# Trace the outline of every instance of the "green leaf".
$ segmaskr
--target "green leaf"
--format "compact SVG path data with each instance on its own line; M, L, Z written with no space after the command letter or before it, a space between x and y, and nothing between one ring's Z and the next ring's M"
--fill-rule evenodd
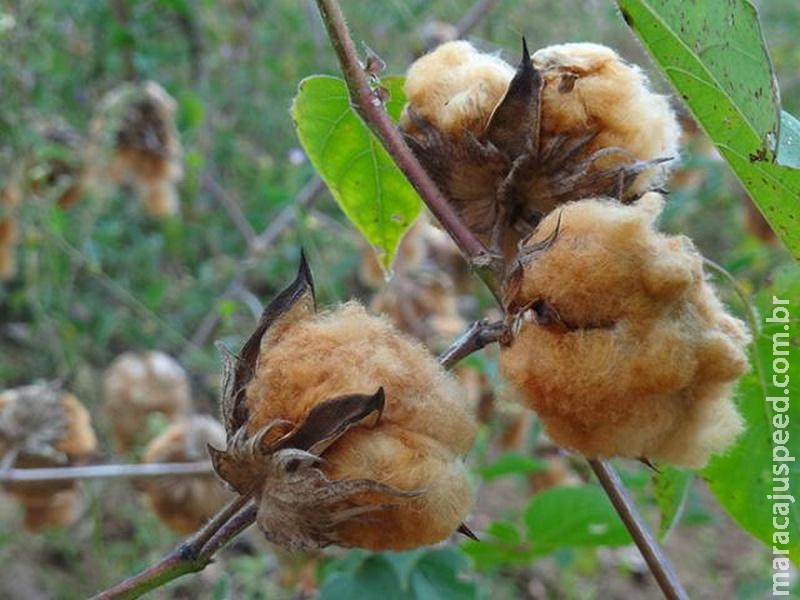
M740 526L771 548L774 544L773 503L767 496L772 494L774 476L782 478L784 474L773 472L789 465L788 477L793 486L788 493L797 495L797 485L800 481L800 462L775 462L773 452L777 446L772 436L776 425L774 418L783 414L788 417L791 434L786 446L789 456L800 459L800 434L797 426L800 422L800 282L800 266L791 265L777 272L772 285L756 294L754 303L760 315L759 330L750 352L751 371L741 381L737 396L738 407L748 426L730 451L714 460L701 472L719 502ZM789 519L790 555L794 563L800 563L800 503L792 503ZM777 387L773 378L776 368L783 369L782 357L774 352L781 352L788 348L788 387ZM773 304L773 298L788 300L789 322L766 322L767 318L783 318L783 313L777 304ZM783 403L766 401L770 398L787 398L787 410L782 413L775 412L783 407ZM783 383L783 375L777 374L778 383ZM779 344L789 339L789 347Z
M536 495L526 509L524 518L528 529L528 540L534 544L534 548L538 554L549 553L558 548L573 547L618 546L632 543L629 534L604 492L599 487L591 486L581 487L556 487L548 489Z
M785 111L781 111L781 119L779 143L777 157L777 162L785 166L789 166L795 168L800 168L800 120Z
M471 600L477 598L477 586L475 581L463 578L461 573L467 570L468 564L466 557L453 548L442 548L426 552L420 559L410 577L410 590L412 598L416 600L424 600L437 598L457 600Z
M779 125L793 125L780 113L776 83L755 8L745 0L731 0L727 2L686 2L682 0L617 0L625 20L637 33L683 98L702 127L709 135L779 237L796 257L800 257L800 228L797 221L800 210L800 171L771 162L776 156L789 164L797 164L785 148L794 143L791 131L778 142Z
M487 466L481 467L478 472L482 478L488 481L504 476L514 474L525 474L543 470L545 465L539 460L529 456L511 452L507 452L500 455L494 462Z
M663 539L677 521L682 511L694 474L693 472L668 466L660 466L659 471L653 474L652 479L654 494L661 516L659 528L659 538Z
M350 598L384 600L425 600L429 598L472 599L477 597L477 588L475 582L461 576L468 566L467 557L451 547L431 550L417 550L409 552L389 552L377 554L361 553L336 562L328 569L320 591L320 600Z
M313 76L302 81L292 106L292 114L299 139L313 164L327 184L337 202L349 219L377 250L384 268L389 266L400 239L421 210L421 202L416 192L377 140L352 109L344 80L327 76ZM396 120L404 103L401 78L387 78L381 82L390 91L391 99L387 105L388 113Z
M405 600L408 596L403 593L403 589L394 569L383 555L368 555L353 571L338 571L333 573L324 581L319 594L319 600L338 600L342 598L356 598L366 600Z

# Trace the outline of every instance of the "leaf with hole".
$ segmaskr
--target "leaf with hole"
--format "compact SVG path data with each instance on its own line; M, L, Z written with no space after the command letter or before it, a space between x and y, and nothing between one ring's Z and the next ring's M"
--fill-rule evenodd
M727 2L686 2L682 0L617 0L626 21L639 36L684 100L699 123L712 139L773 229L795 257L800 257L800 171L796 169L798 162L796 121L780 111L777 86L755 7L745 0L731 0ZM786 130L779 136L781 127Z

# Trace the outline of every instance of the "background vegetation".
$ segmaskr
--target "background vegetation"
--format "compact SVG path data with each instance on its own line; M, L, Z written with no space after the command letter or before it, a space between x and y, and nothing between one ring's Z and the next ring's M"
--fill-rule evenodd
M92 410L102 439L101 456L121 461L110 449L99 384L101 371L123 350L161 349L177 357L192 375L197 410L215 414L219 360L211 342L220 338L235 347L251 329L257 309L292 277L302 245L310 258L322 304L370 293L358 276L364 245L325 191L306 204L297 202L315 186L315 173L300 149L288 110L299 81L310 74L339 72L312 2L294 0L250 1L119 0L112 2L37 3L5 1L0 9L0 188L17 181L23 192L16 276L0 284L0 388L61 377ZM469 458L480 490L475 528L488 532L485 541L405 554L327 553L321 560L281 558L257 536L242 537L202 574L156 592L153 597L310 597L318 583L323 598L343 597L357 586L359 598L399 588L398 597L660 597L615 519L590 485L576 508L596 511L585 520L608 524L603 542L622 548L597 550L597 539L547 539L546 525L564 518L564 500L549 492L532 495L532 473L552 466L543 458L523 458L538 448L538 425L530 424L512 454L503 448L503 424L515 418L503 402ZM85 137L97 101L110 89L128 79L154 79L178 100L178 126L185 154L180 216L162 220L148 215L130 191L122 190L107 199L85 195L68 210L57 205L61 185L33 186L30 173L51 157L75 158L41 137L42 124L58 118ZM0 562L16 566L0 575L0 596L16 598L81 598L152 562L177 541L143 506L125 481L84 483L85 515L72 527L35 536L23 532L18 508L7 497L0 498ZM688 140L684 167L675 180L663 227L691 235L704 254L729 269L748 294L768 287L776 270L793 259L760 224L730 172L698 132ZM690 487L680 520L665 543L692 597L764 597L769 587L768 551L734 527L698 479ZM609 44L634 63L651 64L610 2L591 0L499 2L468 36L484 48L496 48L514 62L523 33L534 48L565 41L589 40ZM434 19L456 23L471 4L451 0L429 2L342 2L353 32L387 62L389 74L400 74L425 45L424 25ZM760 2L762 22L780 82L785 110L800 114L800 44L800 7L788 0ZM648 471L622 462L623 476L657 530L659 512ZM477 282L461 305L464 318L477 318L490 302ZM492 353L471 361L503 396ZM565 470L579 481L589 478L579 463L565 462ZM733 311L745 310L729 285L721 285ZM660 89L670 89L653 68L647 69ZM256 239L264 231L271 232L266 247Z

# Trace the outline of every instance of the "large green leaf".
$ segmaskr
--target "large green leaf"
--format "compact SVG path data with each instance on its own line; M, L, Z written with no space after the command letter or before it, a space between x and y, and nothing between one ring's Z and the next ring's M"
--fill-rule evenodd
M654 493L655 498L660 511L661 518L659 526L659 537L663 539L678 519L686 499L694 475L692 471L683 470L668 466L660 466L658 471L652 477Z
M400 239L421 210L421 202L416 192L375 137L364 124L352 108L344 80L328 76L313 76L301 81L291 111L299 138L312 163L325 181L339 205L350 220L377 250L385 268L390 264ZM386 78L381 82L391 95L386 110L396 120L405 101L400 78Z
M791 127L791 119L781 116L776 83L755 8L745 0L732 0L725 2L686 2L682 0L617 0L626 22L634 29L688 105L695 117L717 146L772 227L795 256L800 258L800 227L797 220L800 213L800 173L797 169L797 152L787 152L797 132L790 132L778 139L780 126ZM772 163L776 156L784 164Z
M800 462L774 462L773 450L776 446L773 437L775 410L783 408L782 403L770 403L766 399L772 397L787 398L789 426L790 437L786 446L790 456L800 460L800 357L800 267L793 265L778 272L772 285L758 293L755 299L755 305L760 315L759 331L751 348L750 357L752 370L742 379L737 396L738 406L747 424L747 429L731 450L722 456L716 457L702 473L719 502L742 527L771 548L773 544L773 501L766 497L772 494L774 469L780 469L782 464L789 465L791 488L790 493L800 500ZM793 503L789 517L790 549L792 559L796 562L800 561L800 503ZM774 360L782 357L774 353L784 351L787 347L776 344L790 339L788 350L789 385L781 389L773 382ZM783 311L779 310L773 315L779 305L773 303L773 297L789 301L788 308L790 316L788 322L767 322L766 318L783 317ZM783 362L778 360L777 369L783 369ZM788 338L781 337L788 332Z
M533 543L535 551L540 554L548 553L558 548L571 547L616 546L632 543L630 536L606 495L599 487L589 485L580 487L557 487L548 489L536 495L525 510L525 521L528 531L528 540Z

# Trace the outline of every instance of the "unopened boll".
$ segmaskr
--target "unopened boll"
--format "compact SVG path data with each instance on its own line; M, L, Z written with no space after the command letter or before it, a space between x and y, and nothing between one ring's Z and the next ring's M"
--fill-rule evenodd
M333 544L377 550L400 550L438 542L458 530L473 500L462 458L472 444L477 427L463 403L455 383L419 343L398 332L386 320L368 315L360 304L351 302L327 311L316 312L310 274L304 262L297 279L266 308L261 324L242 349L238 361L229 356L223 398L223 413L228 433L227 450L211 452L218 472L238 493L254 495L259 504L257 523L269 540L288 549L309 549Z
M147 417L158 412L170 420L188 412L191 402L188 376L182 367L170 356L158 350L141 353L126 352L117 357L104 373L103 384L106 414L111 424L117 449L122 452L130 451L143 442L147 434Z
M727 313L703 273L703 260L687 237L662 234L652 225L663 207L663 199L653 192L630 207L611 200L592 199L568 204L545 219L523 249L516 267L507 280L504 299L514 333L501 352L501 371L515 384L527 404L536 411L551 438L560 445L590 457L635 456L695 468L704 466L711 455L725 451L742 429L742 420L731 399L734 382L747 370L745 347L750 338L744 324Z
M33 384L0 392L0 459L12 452L12 465L19 468L41 468L77 465L86 461L95 450L97 444L89 413L75 397L53 384ZM76 520L79 503L74 481L15 482L4 487L25 507L25 529L37 531L49 526L66 525Z
M145 481L143 488L149 502L155 513L169 528L178 533L187 534L198 529L224 506L233 497L217 477L212 474L193 477L166 477ZM225 445L225 430L219 422L207 416L196 415L176 420L148 444L144 451L143 459L145 463L188 462L208 460L208 444L219 447Z

